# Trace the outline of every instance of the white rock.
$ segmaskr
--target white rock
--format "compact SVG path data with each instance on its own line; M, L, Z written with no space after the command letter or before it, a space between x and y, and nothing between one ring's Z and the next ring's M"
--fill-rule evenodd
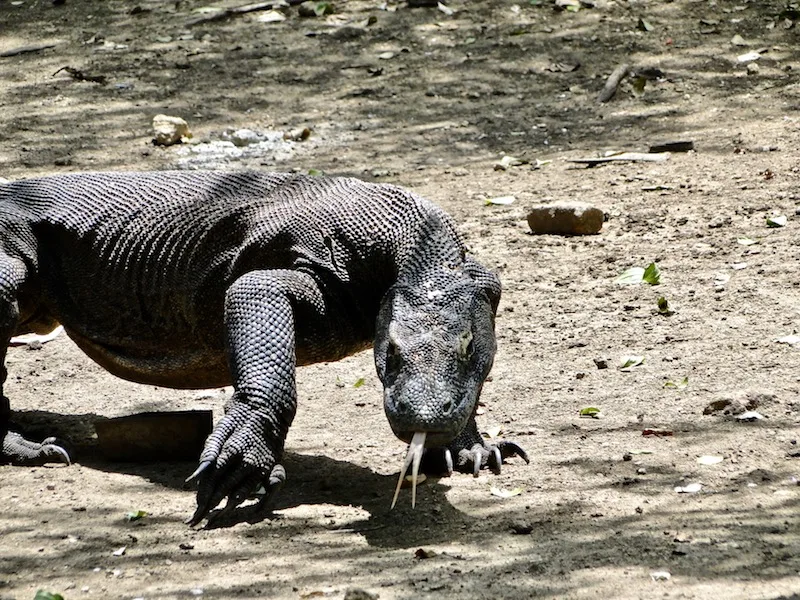
M680 493L696 493L702 490L702 485L699 483L692 483L685 486L676 486L674 489L675 492Z
M183 118L160 114L153 117L154 140L154 144L167 146L181 143L186 139L191 138L191 134L188 124Z

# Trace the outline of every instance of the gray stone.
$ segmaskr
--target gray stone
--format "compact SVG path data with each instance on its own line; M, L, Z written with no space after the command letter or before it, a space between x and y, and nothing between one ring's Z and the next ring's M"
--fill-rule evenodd
M568 204L552 204L537 206L530 209L527 219L532 232L536 234L581 235L596 234L601 230L604 219L603 211L590 205L582 203L572 203Z

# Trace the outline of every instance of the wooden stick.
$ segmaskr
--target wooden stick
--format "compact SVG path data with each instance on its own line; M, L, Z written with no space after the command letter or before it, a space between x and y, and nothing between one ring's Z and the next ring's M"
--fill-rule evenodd
M669 152L657 153L649 153L624 152L603 157L568 159L568 162L586 164L591 167L599 164L618 161L633 161L660 162L668 160L670 156Z
M614 70L608 78L603 89L597 97L597 101L600 103L604 103L611 99L615 94L620 83L630 72L630 65L623 63Z
M23 46L0 52L0 57L9 57L27 53L37 52L55 47L58 43L41 43L25 46Z
M217 12L197 17L186 22L186 26L189 27L199 24L224 19L233 16L250 13L251 12L270 10L289 6L293 3L282 0L273 0L266 2L260 2L231 8L221 9Z

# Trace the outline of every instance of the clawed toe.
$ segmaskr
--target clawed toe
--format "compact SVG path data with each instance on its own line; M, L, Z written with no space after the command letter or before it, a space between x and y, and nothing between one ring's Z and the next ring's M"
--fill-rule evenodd
M500 440L494 444L476 443L470 448L464 448L458 451L458 460L457 467L459 471L471 473L477 478L482 468L487 468L496 474L500 474L505 460L513 456L519 456L529 464L528 454L516 443Z
M500 440L495 447L499 450L503 459L514 456L518 456L524 460L528 465L530 462L527 452L520 446L514 442L504 440Z
M39 466L50 463L58 463L70 465L71 461L69 454L58 439L54 437L48 437L40 443L33 442L14 432L8 432L2 440L2 451L0 458L6 462L12 464L28 466Z
M198 493L198 506L194 514L185 522L191 526L196 526L206 518L206 529L222 527L244 521L253 522L260 520L270 511L274 498L283 486L287 477L283 465L275 465L268 473L248 474L246 469L239 468L227 475L223 482L216 484L215 489L211 489L212 481L216 480L213 464L205 460L187 481L197 478L200 482L200 489ZM266 488L266 492L256 505L244 507L239 506L253 496L253 492L262 485ZM224 507L218 510L213 510L227 495L228 499Z
M55 462L62 463L67 465L71 465L71 459L66 449L56 443L56 438L48 438L42 442L41 451L45 463L50 462Z

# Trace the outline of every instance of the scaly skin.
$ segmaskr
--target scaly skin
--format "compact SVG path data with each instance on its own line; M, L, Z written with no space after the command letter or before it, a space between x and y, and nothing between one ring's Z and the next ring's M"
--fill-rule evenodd
M71 174L0 184L0 352L3 366L9 338L27 332L45 333L59 323L82 350L111 373L136 382L182 389L234 385L235 393L227 412L208 439L198 467L198 507L190 522L199 523L225 498L227 515L257 487L265 484L270 499L286 480L281 461L286 436L296 410L295 366L336 360L375 344L376 367L385 387L385 411L396 434L407 441L416 432L426 432L426 445L448 447L461 469L475 468L459 458L466 449L477 463L474 408L495 352L494 315L501 291L497 278L466 256L450 218L430 202L400 188L342 178L311 178L286 174L191 172ZM9 402L0 402L1 460L17 464L70 460L53 439L36 444L9 430ZM523 453L514 444L498 453L487 447L479 464L497 469L504 456Z

